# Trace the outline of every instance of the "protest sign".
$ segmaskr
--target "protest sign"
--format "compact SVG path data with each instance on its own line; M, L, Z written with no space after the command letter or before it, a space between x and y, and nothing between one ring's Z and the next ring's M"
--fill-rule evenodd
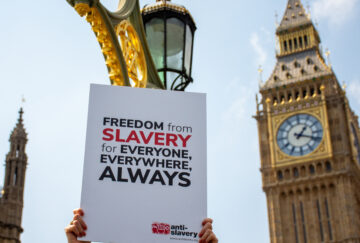
M91 84L90 93L81 201L81 207L85 212L84 219L88 226L87 235L79 240L85 240L118 243L163 242L182 242L197 241L202 221L206 216L207 209L206 198L206 94L191 93Z

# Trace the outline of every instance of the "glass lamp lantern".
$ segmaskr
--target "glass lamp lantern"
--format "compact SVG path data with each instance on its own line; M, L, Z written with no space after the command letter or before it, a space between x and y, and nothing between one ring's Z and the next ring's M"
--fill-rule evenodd
M196 26L191 15L188 10L184 7L173 3L168 0L157 0L155 4L146 5L142 10L142 16L147 39L151 54L161 80L167 89L183 91L193 80L191 76L192 70L193 43Z

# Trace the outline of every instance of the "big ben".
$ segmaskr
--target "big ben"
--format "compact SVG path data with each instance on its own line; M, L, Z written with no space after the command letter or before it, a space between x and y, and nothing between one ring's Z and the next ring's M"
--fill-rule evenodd
M300 0L288 0L284 15L276 31L278 43L277 63L270 77L260 88L261 100L257 105L256 119L258 124L263 189L266 193L271 243L318 243L323 242L360 243L360 152L359 141L360 131L357 115L351 110L345 91L340 85L331 66L325 62L320 46L320 36Z

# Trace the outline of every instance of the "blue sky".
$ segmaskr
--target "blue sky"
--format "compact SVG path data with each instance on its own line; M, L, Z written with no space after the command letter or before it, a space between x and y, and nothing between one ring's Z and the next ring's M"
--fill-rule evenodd
M109 84L106 67L97 42L87 22L79 17L65 0L40 0L32 1L12 0L2 2L0 50L0 158L4 159L9 149L8 137L16 122L22 94L26 98L24 119L29 136L27 151L29 162L26 178L22 242L65 242L64 228L71 219L72 209L79 206L82 174L89 83ZM263 65L263 80L269 76L275 63L275 11L282 18L287 0L269 0L247 1L242 0L214 1L177 0L173 2L185 5L191 12L197 23L195 42L193 74L195 81L187 91L208 93L208 214L215 219L214 228L221 242L269 242L265 194L262 192L256 121L250 117L255 114L255 95L258 90L258 66ZM348 85L347 92L351 107L360 115L360 72L358 59L360 52L360 14L359 0L308 0L313 19L318 25L323 47L330 49L333 68L340 82L345 81ZM111 9L116 9L117 0L107 0L103 3ZM156 0L140 0L141 6ZM2 184L4 172L3 168L0 172L0 179Z

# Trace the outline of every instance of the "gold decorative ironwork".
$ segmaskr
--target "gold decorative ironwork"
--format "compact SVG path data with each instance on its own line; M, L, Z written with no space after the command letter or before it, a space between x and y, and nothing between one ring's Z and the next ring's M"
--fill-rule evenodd
M87 22L89 22L95 34L100 45L105 58L106 66L107 64L110 79L113 85L121 85L121 86L125 85L124 81L124 77L121 68L120 63L117 57L115 48L111 38L111 35L105 26L105 22L103 18L99 12L96 8L92 7L85 3L79 3L74 6L75 9L81 17L86 17Z
M143 49L138 35L136 31L132 25L128 20L123 20L117 25L116 29L116 33L119 37L122 51L124 56L125 62L127 66L128 74L131 80L131 85L134 87L145 88L147 83L147 66L145 57Z
M85 3L80 3L76 4L74 8L75 8L75 9L81 17L84 17L87 13L91 12L91 9L89 5Z

